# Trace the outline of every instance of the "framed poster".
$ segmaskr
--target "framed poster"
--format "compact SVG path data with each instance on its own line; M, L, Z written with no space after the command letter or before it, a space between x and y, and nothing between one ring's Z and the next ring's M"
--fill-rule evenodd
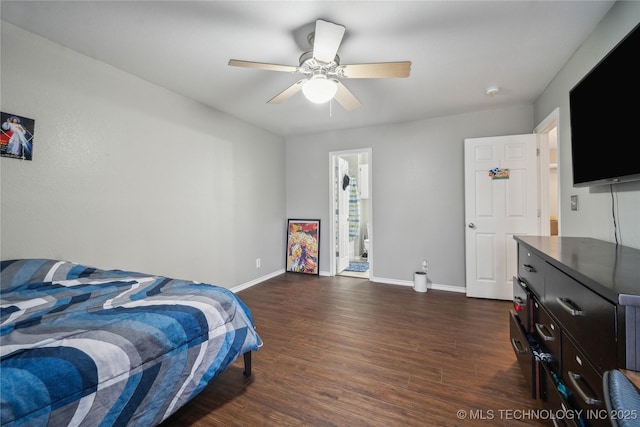
M35 120L4 112L0 112L0 156L25 160L32 160L33 156L33 142Z
M291 272L319 275L319 250L320 220L289 219L287 229L286 266L286 271Z

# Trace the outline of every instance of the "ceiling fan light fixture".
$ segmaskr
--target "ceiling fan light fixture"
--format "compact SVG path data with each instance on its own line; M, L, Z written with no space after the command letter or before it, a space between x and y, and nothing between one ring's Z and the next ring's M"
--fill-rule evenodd
M335 80L329 79L324 75L314 75L302 85L302 91L305 97L310 101L317 104L323 104L333 99L337 91L337 84Z

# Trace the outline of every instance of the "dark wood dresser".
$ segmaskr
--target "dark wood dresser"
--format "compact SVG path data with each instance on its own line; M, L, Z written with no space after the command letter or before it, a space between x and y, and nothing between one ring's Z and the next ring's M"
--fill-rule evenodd
M602 378L605 371L617 368L640 372L640 250L589 238L528 236L515 236L518 246L518 277L514 279L514 308L510 314L511 343L531 389L532 398L542 399L544 408L569 416L559 416L554 425L580 425L580 419L587 426L610 426L604 402Z

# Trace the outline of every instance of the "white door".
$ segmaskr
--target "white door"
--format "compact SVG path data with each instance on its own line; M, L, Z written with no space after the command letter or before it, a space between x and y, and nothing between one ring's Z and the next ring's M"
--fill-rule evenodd
M349 165L347 161L341 158L337 158L338 164L336 181L337 185L336 190L337 200L338 236L336 260L337 264L336 273L342 272L349 264L349 187L344 188L344 177L349 175Z
M539 229L538 210L538 201L537 134L519 135L469 139L465 139L465 193L466 293L468 297L473 297L512 300L512 278L517 272L517 247L513 235L537 234Z

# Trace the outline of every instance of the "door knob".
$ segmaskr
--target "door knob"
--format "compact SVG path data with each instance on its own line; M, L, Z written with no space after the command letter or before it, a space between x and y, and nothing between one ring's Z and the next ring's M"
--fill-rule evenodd
M476 228L476 225L473 223L469 223L468 226L469 228L474 229Z

